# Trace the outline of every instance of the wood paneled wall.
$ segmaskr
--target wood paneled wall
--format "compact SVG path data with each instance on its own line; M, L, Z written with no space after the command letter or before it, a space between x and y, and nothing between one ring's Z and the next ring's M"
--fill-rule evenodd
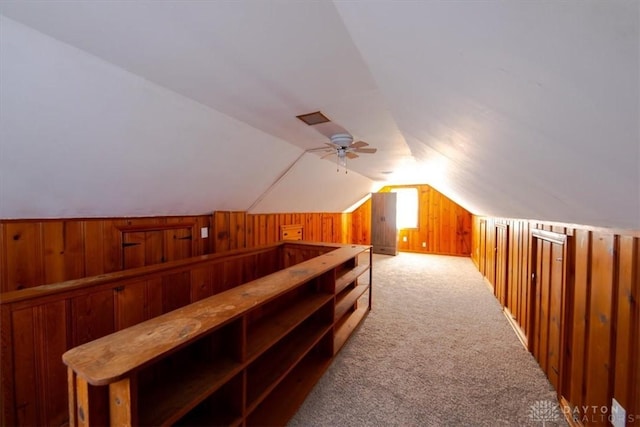
M186 259L61 283L54 287L34 288L5 293L0 303L1 324L0 335L0 425L48 426L65 425L68 421L67 371L62 361L62 354L69 349L234 287L312 258L332 250L337 247L288 242L283 244ZM103 406L91 414L103 412L107 405L106 396L99 393L90 404ZM92 419L92 424L102 425L102 419Z
M302 213L250 214L240 211L217 211L212 215L173 217L113 218L104 219L0 220L0 292L4 292L127 269L123 252L123 232L142 231L131 235L137 243L147 241L145 250L138 248L132 258L136 266L142 265L145 257L165 261L178 258L161 255L172 250L167 240L147 238L151 231L182 224L191 229L191 236L187 236L191 242L190 255L195 256L244 248L251 248L280 241L280 226L298 224L303 226L304 240L331 243L371 244L371 203L368 199L352 213ZM399 249L404 251L464 255L469 255L471 244L471 214L429 186L419 185L420 208L419 228L400 232ZM210 229L209 238L201 238L200 229L205 227ZM390 191L391 187L387 187L382 191ZM404 236L408 242L401 241Z
M123 231L161 229L165 227L176 227L181 224L191 230L191 255L195 256L210 253L209 238L201 239L200 228L210 226L210 214L201 216L89 219L31 220L0 220L0 292L4 292L117 271L123 270ZM167 250L168 243L162 241L160 251Z
M350 214L350 225L349 229L350 233L350 243L359 244L371 244L371 219L372 203L370 197Z
M411 186L388 186L379 191L384 192L390 191L394 188L411 187L418 189L419 201L418 229L399 229L399 235L398 250L403 251L470 256L471 246L472 214L428 185L413 185ZM351 214L351 243L364 244L371 244L371 203L369 199Z
M558 224L521 220L473 217L472 259L494 290L506 313L556 388L565 411L571 410L578 422L585 425L608 425L612 400L616 399L626 410L627 426L640 424L640 260L640 231L612 230L569 224ZM545 233L566 238L564 245L538 236ZM505 265L506 283L504 290L497 287L502 273L495 271ZM507 234L505 240L500 240L500 230L504 227Z
M191 231L190 236L185 236L191 243L190 256L194 256L260 246L280 241L280 227L284 225L301 224L304 229L304 240L331 243L350 243L350 214L336 213L304 213L250 214L240 211L218 211L211 215L196 216L93 219L29 220L0 220L0 292L4 292L117 271L132 267L125 265L125 259L134 261L133 268L144 265L145 251L147 258L165 261L181 258L171 256L172 247L170 239L147 238L155 230L161 230L165 227L175 228L182 224ZM132 258L123 255L123 244L128 244L123 237L126 232L148 247L129 248L124 250L136 252ZM204 227L210 228L209 238L202 238L200 231Z
M348 234L343 231L347 229L348 219L348 214L338 213L290 213L268 214L250 214L240 211L216 211L213 215L213 230L212 234L214 250L217 253L240 248L251 248L281 241L280 226L299 224L303 226L303 239L307 241L313 241L329 243L350 243Z

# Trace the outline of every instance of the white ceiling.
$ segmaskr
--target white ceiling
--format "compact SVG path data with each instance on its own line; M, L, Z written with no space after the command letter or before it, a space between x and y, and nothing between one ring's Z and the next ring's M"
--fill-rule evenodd
M109 1L1 1L0 126L0 214L2 218L191 214L223 209L255 211L342 211L386 180L390 183L429 183L474 213L640 229L640 1L502 2L390 2L305 2L293 1L210 1L121 2ZM303 150L323 145L328 129L306 126L294 116L319 110L329 117L335 125L378 148L378 152L349 162L349 174L337 173L333 164Z

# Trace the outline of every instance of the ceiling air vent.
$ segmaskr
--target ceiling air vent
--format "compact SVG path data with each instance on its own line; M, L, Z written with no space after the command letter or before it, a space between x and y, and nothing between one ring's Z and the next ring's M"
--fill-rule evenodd
M311 113L295 116L308 125L315 125L331 121L319 111Z

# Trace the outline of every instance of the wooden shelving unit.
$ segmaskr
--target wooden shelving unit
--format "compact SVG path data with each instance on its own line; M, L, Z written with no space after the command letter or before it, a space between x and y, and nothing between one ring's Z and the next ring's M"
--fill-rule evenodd
M345 246L320 256L72 349L62 356L69 371L70 425L90 425L92 419L99 420L106 414L91 413L100 407L90 408L90 387L106 385L109 389L109 418L111 425L229 425L233 426L282 425L291 417L329 365L334 356L371 308L371 255L369 251L369 264L359 265L358 258L369 246ZM368 271L369 279L358 284L359 277Z

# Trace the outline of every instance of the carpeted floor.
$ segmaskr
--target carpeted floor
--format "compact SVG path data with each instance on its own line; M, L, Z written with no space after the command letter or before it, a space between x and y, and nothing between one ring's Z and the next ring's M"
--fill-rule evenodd
M549 414L556 402L555 392L534 359L521 344L502 313L500 307L469 258L402 253L396 257L374 255L373 282L373 310L343 348L291 421L289 426L543 426L566 425L560 414Z

